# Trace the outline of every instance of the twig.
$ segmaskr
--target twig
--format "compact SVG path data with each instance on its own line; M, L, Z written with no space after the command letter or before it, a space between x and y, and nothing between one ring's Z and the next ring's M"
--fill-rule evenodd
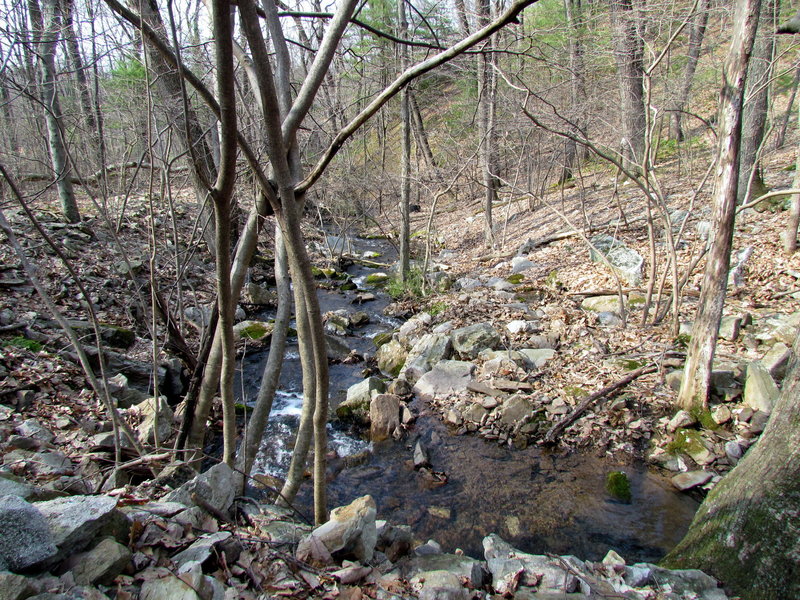
M643 375L657 371L657 365L651 364L632 371L624 377L616 382L597 391L585 398L575 409L572 413L550 428L544 438L544 443L552 443L554 439L579 418L593 403L602 398L609 395Z

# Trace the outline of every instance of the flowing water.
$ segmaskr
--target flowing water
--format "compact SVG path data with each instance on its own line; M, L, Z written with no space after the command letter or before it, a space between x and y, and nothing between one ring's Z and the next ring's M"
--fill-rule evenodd
M698 505L695 500L674 491L669 482L640 463L620 465L611 459L590 454L556 454L533 447L518 451L474 436L458 436L417 400L411 406L419 416L406 439L373 444L333 425L330 429L331 445L340 457L369 451L364 462L348 468L331 468L332 480L329 485L329 506L343 505L364 494L372 494L378 506L378 518L411 526L417 539L436 539L446 552L460 548L475 558L482 556L481 539L493 531L525 552L574 554L584 559L600 560L611 547L629 561L657 561L683 537ZM286 473L301 406L301 373L296 346L290 346L283 367L281 382L255 471L281 476ZM389 299L375 289L378 300L355 307L351 302L356 292L319 291L323 312L340 308L368 311L372 322L344 340L360 353L374 353L373 335L396 328L400 323L381 314ZM363 364L330 366L330 394L333 407L344 398L347 387L360 381ZM267 351L246 355L241 364L240 392L247 400L255 397ZM625 470L631 482L632 502L626 505L607 496L604 476L612 470ZM413 447L418 439L429 449L434 470L447 474L445 485L412 468ZM386 250L377 242L355 241L357 251ZM356 265L348 271L361 282L368 270ZM310 486L305 486L298 503L310 507Z

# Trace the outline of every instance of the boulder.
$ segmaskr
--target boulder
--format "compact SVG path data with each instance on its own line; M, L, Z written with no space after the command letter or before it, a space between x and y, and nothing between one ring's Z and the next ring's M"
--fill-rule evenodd
M18 571L40 566L47 563L56 556L58 550L46 519L34 506L17 496L1 496L0 501L0 570L10 569L14 571Z
M198 592L198 588L171 574L158 579L153 579L145 581L142 585L139 598L143 600L211 600L210 598L201 596Z
M206 471L198 475L175 490L162 497L162 502L175 502L190 506L195 506L191 495L196 494L218 510L224 513L229 509L235 495L234 474L233 470L225 463L218 463Z
M516 256L511 259L512 272L513 274L522 273L530 269L535 266L535 263L522 256Z
M590 251L590 257L593 262L605 263L600 255L604 255L606 259L620 278L631 285L638 286L642 281L642 270L644 259L639 253L629 248L622 242L608 235L600 234L593 236L590 241L593 247Z
M131 561L131 552L127 547L120 544L110 537L101 540L92 550L72 556L67 562L67 568L72 571L75 581L79 585L90 585L94 584L111 585L114 579L125 570Z
M477 279L467 277L463 277L456 280L453 285L454 289L458 290L467 291L475 290L483 285L481 281Z
M519 350L519 353L523 355L535 368L542 368L544 365L555 357L556 351L549 348L526 348Z
M31 579L14 573L0 571L0 589L3 593L2 600L24 600L33 596L36 592L36 587Z
M314 529L309 536L303 539L298 546L296 555L301 560L310 560L321 561L324 557L323 549L318 547L320 543L330 556L337 559L353 558L364 563L372 559L377 540L376 515L376 506L372 496L366 495L355 500L347 506L335 508L331 513L329 521Z
M429 371L439 362L450 357L452 346L449 336L442 334L425 334L412 348L405 359L405 363L400 372L400 376L406 379L413 385L423 375Z
M712 473L705 471L688 471L690 472L680 473L672 477L671 480L672 484L680 491L685 491L705 484L712 479L713 475Z
M36 476L45 476L51 478L71 474L74 472L75 467L71 460L63 454L55 451L35 452L26 450L17 449L7 453L3 457L3 463L6 465L24 466L27 471Z
M437 397L442 397L465 392L469 383L473 380L475 366L469 362L450 360L445 360L440 362L430 371L421 377L414 386L413 390L422 400L431 400Z
M524 320L519 319L517 320L512 320L506 324L506 329L512 334L527 333L537 331L539 327L538 323L534 321Z
M674 433L677 429L689 427L696 423L696 418L694 417L688 412L684 410L679 410L670 420L667 426L667 430Z
M577 578L569 571L564 569L558 561L546 556L532 555L518 551L494 533L483 539L484 553L488 568L493 578L493 587L500 593L512 590L509 583L519 577L519 585L536 586L538 593L549 592L571 593L577 590L579 584Z
M742 324L742 318L737 316L725 316L721 318L720 326L718 334L718 338L730 341L735 341L739 336Z
M444 570L438 570L436 571L428 571L420 573L410 581L412 586L419 589L418 596L419 600L469 600L472 596L470 592L462 586L460 578L454 573Z
M780 382L785 376L787 367L792 355L790 348L782 342L778 342L767 352L760 361L775 381Z
M355 384L348 389L346 399L336 409L336 414L339 418L353 420L365 424L369 423L370 405L373 396L385 392L385 386L383 381L376 377L369 377Z
M30 500L36 495L37 491L35 487L27 483L22 479L6 472L0 472L0 496L17 496L25 500Z
M255 320L245 320L233 325L233 331L235 340L249 340L263 342L269 339L272 335L274 331L274 323Z
M328 360L342 360L350 354L350 350L349 346L336 337L325 333L327 356Z
M252 282L245 284L243 290L243 302L250 304L263 306L266 305L275 305L277 302L277 294L275 291Z
M398 330L397 339L405 348L410 349L423 335L432 321L431 315L426 312L422 312L415 315L406 321Z
M760 361L755 361L748 364L745 384L743 401L748 406L755 410L759 410L767 414L771 413L772 409L780 394L776 384L772 377Z
M423 573L435 571L447 571L457 576L473 588L482 588L486 578L482 561L464 555L448 554L439 552L419 555L411 559L408 564L407 577L418 576Z
M370 438L372 442L382 441L400 432L400 397L390 394L379 394L371 400L369 409L370 427Z
M172 560L179 568L188 563L195 562L202 564L210 558L215 553L215 548L232 537L232 533L225 531L215 533L204 535L191 544L190 546L173 557Z
M59 558L70 556L81 551L104 530L112 526L115 520L120 514L116 509L116 499L106 496L73 496L36 503L36 507L46 520L59 551Z
M156 420L156 398L150 398L137 405L136 410L142 419L136 430L138 439L144 444L151 444L155 443L157 431L159 443L162 443L169 438L172 432L172 426L174 417L173 412L169 406L166 397L161 396L158 406L158 416Z
M500 345L502 341L501 336L490 323L480 323L457 329L450 333L454 352L463 359L468 360L475 359L481 351L488 348L493 349Z
M339 336L345 336L349 333L350 321L349 316L347 311L342 309L338 311L332 311L327 313L323 316L325 332L332 335Z
M581 303L581 308L585 311L598 312L610 312L619 316L619 295L602 295L600 296L593 296L585 298Z
M17 426L16 430L19 435L29 437L37 440L46 444L51 443L55 437L53 433L42 426L39 422L34 419L27 419Z
M122 373L118 373L113 377L109 378L108 383L109 394L116 400L118 408L128 408L138 404L148 398L148 395L137 389L129 387L128 378Z
M408 352L405 348L399 341L393 339L379 347L376 356L379 368L382 372L395 377L399 375L407 359Z
M504 403L501 410L500 423L508 427L512 427L518 422L532 413L535 407L533 403L528 397L521 395L514 395Z

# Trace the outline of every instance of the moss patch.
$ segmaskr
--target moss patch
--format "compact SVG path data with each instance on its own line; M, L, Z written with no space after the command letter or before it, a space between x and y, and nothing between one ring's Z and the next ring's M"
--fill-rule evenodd
M7 340L0 341L0 347L5 346L9 346L24 349L33 352L37 352L41 351L43 347L41 343L37 341L29 339L23 336L17 336Z
M520 273L509 275L506 279L508 282L516 285L521 283L525 279L524 275Z
M630 503L632 498L629 478L623 471L612 471L606 475L605 489L615 499L625 503Z
M675 455L682 454L686 454L690 455L702 452L705 448L702 442L702 437L699 431L682 428L679 428L675 433L673 441L666 445L666 452Z
M690 410L691 415L703 428L711 430L718 429L719 426L714 419L710 410L699 407L695 407Z
M265 323L253 323L239 330L239 334L243 339L260 340L272 334L272 327Z

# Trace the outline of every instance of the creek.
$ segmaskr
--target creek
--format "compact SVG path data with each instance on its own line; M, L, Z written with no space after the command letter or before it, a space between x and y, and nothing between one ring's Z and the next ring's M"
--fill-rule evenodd
M336 472L329 484L329 507L343 505L364 494L372 494L378 506L378 518L409 525L419 540L435 539L447 553L459 548L472 557L482 557L482 538L493 531L524 552L573 554L583 559L600 560L612 547L629 562L659 560L683 537L699 504L693 499L674 490L669 481L638 462L620 462L588 453L554 453L534 446L520 451L471 435L457 435L421 401L415 399L410 408L419 416L404 439L373 444L337 424L329 425L330 444L340 457L360 454L367 458ZM301 407L301 372L295 339L289 341L278 393L254 471L282 477L287 471ZM340 309L367 311L371 322L341 340L361 354L374 354L373 336L397 328L401 323L382 314L391 299L379 289L369 289L377 299L359 306L352 303L357 291L319 290L322 312ZM241 362L237 390L246 402L256 397L267 350L247 353ZM364 363L330 365L331 407L344 399L347 388L361 380ZM624 470L631 483L632 501L626 504L611 498L605 490L605 475L614 470ZM428 448L434 470L448 475L444 485L413 469L413 448L418 439ZM376 251L382 254L378 261L387 262L389 247L384 241L353 239L354 252ZM357 264L346 269L362 289L365 275L376 271ZM310 514L310 485L304 486L297 501Z

